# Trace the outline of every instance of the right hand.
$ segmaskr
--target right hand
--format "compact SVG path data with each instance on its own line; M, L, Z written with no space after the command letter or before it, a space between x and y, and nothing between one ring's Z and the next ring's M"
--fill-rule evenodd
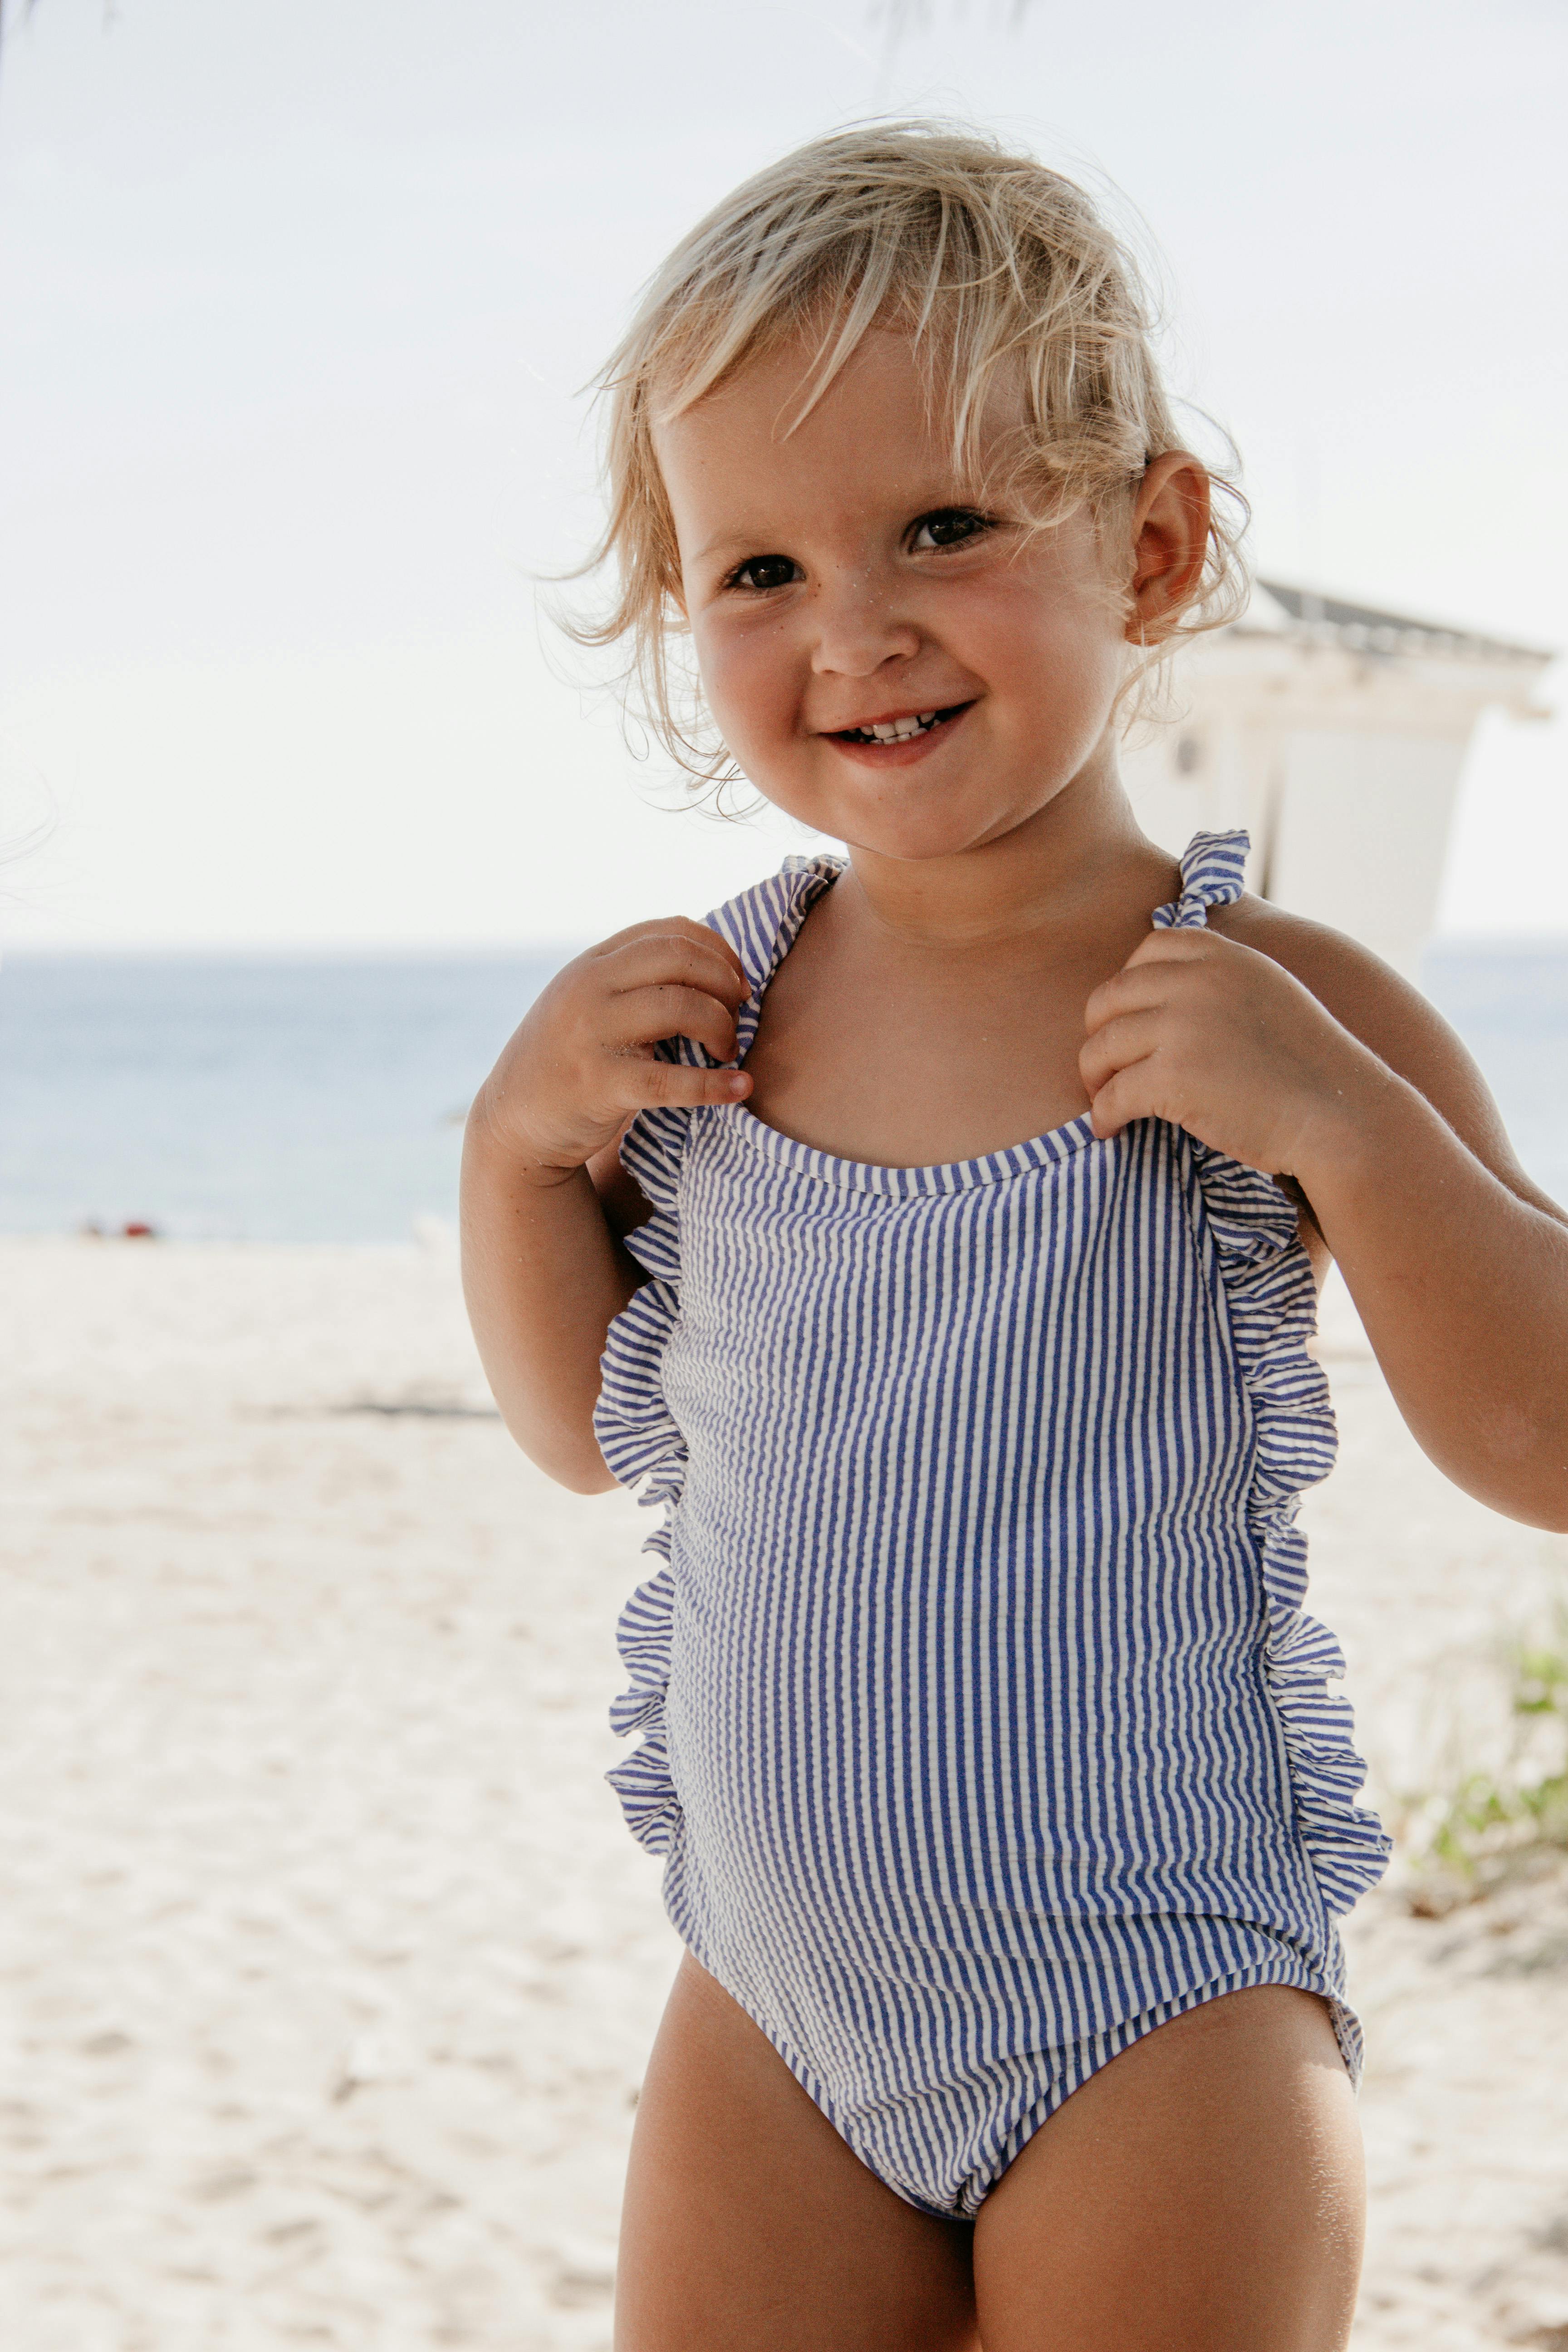
M658 1042L684 1034L724 1064L737 1050L736 1017L752 991L735 951L711 929L682 916L635 925L580 955L554 976L511 1037L477 1097L469 1118L510 1155L544 1177L576 1170L617 1139L637 1111L653 1107L731 1103L750 1094L752 1080L742 1071L697 1067L655 1058Z

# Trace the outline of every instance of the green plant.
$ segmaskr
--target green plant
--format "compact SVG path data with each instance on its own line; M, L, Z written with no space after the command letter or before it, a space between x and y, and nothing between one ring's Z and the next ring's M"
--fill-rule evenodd
M1498 1664L1506 1679L1508 1734L1503 1758L1495 1770L1466 1770L1426 1809L1426 1835L1417 1853L1416 1909L1433 1908L1433 1881L1445 1882L1454 1901L1478 1896L1548 1850L1568 1848L1568 1607L1558 1611L1547 1638L1516 1640L1500 1651Z

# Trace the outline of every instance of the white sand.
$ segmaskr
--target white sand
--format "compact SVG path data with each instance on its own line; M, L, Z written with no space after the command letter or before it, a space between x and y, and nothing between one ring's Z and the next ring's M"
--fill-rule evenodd
M618 1678L611 1632L646 1524L626 1498L563 1496L522 1462L485 1405L447 1253L0 1244L9 1328L5 1402L7 1598L3 1660L6 2193L0 2336L9 2352L236 2352L301 2343L373 2352L606 2347L617 2189L639 2069L676 1957L651 1864L628 1840L600 1774L617 1752L603 1717ZM1352 1930L1354 1982L1373 2053L1363 2098L1374 2207L1358 2350L1568 2345L1568 1874L1431 1922L1387 1891L1364 1905ZM1380 1790L1409 1793L1436 1771L1454 1706L1485 1743L1489 1642L1568 1586L1568 1545L1501 1522L1447 1488L1405 1436L1352 1323L1340 1315L1325 1340L1345 1430L1342 1468L1313 1508L1316 1607L1342 1632Z

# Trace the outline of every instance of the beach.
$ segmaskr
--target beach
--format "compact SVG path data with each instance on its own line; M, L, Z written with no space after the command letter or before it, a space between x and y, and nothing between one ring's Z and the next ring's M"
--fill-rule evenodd
M620 1751L604 1719L620 1679L613 1633L648 1523L626 1496L570 1496L525 1463L491 1410L464 1321L449 1232L433 1224L421 1246L303 1247L40 1239L0 1242L7 1310L4 1745L6 2194L0 2334L11 2352L247 2352L300 2343L361 2352L573 2352L607 2347L619 2182L642 2064L677 1957L652 1862L629 1840L602 1774ZM1482 1900L1429 1909L1405 1863L1349 1924L1352 1992L1366 2023L1371 2232L1355 2352L1568 2345L1568 1856ZM1308 1507L1315 1609L1342 1636L1374 1796L1410 1848L1445 1775L1507 1737L1496 1646L1568 1597L1568 1541L1502 1521L1447 1486L1405 1433L1343 1295L1329 1303L1321 1346L1342 1428L1341 1467Z

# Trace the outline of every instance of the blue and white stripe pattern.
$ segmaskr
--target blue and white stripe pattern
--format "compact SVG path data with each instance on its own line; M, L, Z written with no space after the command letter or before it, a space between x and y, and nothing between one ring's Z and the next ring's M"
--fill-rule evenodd
M615 1475L664 1509L657 1570L626 1609L620 1643L632 1683L613 1720L641 1743L612 1777L636 1836L666 1857L665 1900L684 1942L755 2020L858 2157L922 2210L970 2216L1035 2129L1099 2065L1167 2018L1242 1985L1295 1984L1328 1998L1352 2074L1360 2058L1334 1921L1384 1870L1387 1841L1353 1798L1361 1783L1334 1640L1306 1613L1297 1495L1331 1468L1336 1442L1324 1377L1307 1352L1316 1298L1293 1208L1272 1181L1155 1120L1098 1141L1088 1119L963 1164L890 1169L834 1159L727 1107L640 1115L621 1154L656 1211L628 1244L650 1277L610 1329L595 1429ZM755 991L741 1024L744 1056L768 980L839 866L828 859L793 862L709 919L738 950ZM1189 927L1239 894L1245 835L1198 835L1183 862L1183 894L1154 923Z

